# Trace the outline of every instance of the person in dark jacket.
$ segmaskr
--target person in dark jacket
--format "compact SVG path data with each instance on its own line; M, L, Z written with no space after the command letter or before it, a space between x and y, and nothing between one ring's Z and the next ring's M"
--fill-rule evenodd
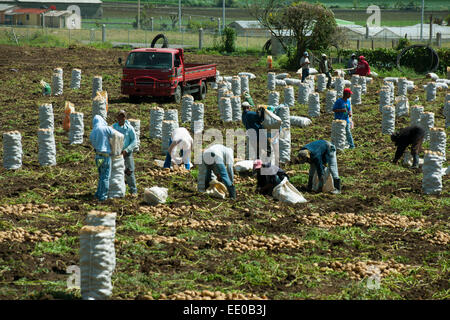
M253 168L256 174L257 178L257 192L264 195L272 195L273 189L285 178L289 179L288 175L280 168L270 163L263 164L262 160L258 159L254 161Z
M298 155L298 161L301 163L309 163L310 167L307 190L312 191L313 178L316 171L317 172L319 183L318 189L322 190L324 182L324 167L328 164L333 180L335 190L331 193L338 194L341 190L341 186L336 157L336 148L331 142L324 140L317 140L302 147Z
M255 130L256 136L256 150L256 158L259 158L260 154L259 141L259 132L263 127L262 123L264 120L264 112L263 108L259 108L256 112L254 111L250 111L250 105L243 103L242 106L243 110L242 115L242 121L247 131L250 130ZM249 142L254 144L254 140ZM249 136L252 137L252 135Z
M416 125L412 126L406 127L395 133L391 135L391 139L397 147L393 162L395 165L409 145L411 147L411 154L413 158L413 162L412 167L417 168L419 167L419 154L424 138L425 133L424 129L419 126Z

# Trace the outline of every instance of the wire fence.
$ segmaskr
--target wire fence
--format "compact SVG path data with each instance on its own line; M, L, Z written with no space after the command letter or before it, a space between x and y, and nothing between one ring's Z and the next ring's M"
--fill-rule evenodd
M29 41L37 38L41 36L53 36L67 44L74 44L78 43L89 44L103 42L109 42L114 46L118 46L129 45L135 47L149 47L153 40L157 35L162 33L167 37L170 47L183 47L200 48L200 32L183 29L180 31L155 30L118 29L114 28L110 25L103 28L75 29L44 28L40 27L22 26L0 26L0 42L4 43L13 41L18 44L22 41ZM270 38L270 33L257 33L252 31L239 33L236 40L236 48L245 49L261 50ZM368 39L348 40L344 48L351 49L362 49L391 48L395 47L400 39L384 38ZM221 41L221 37L219 32L207 29L202 31L202 48L210 48L217 47ZM434 47L441 47L450 48L450 39L441 39L439 44L436 39L429 40L409 39L413 44L419 43L432 45ZM160 46L159 41L156 46Z

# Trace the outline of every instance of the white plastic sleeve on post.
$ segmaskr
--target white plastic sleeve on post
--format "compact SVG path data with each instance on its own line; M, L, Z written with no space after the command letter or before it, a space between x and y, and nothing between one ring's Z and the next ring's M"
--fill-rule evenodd
M232 107L232 117L233 121L237 122L241 121L242 108L241 103L241 97L239 96L234 96L230 98Z
M337 150L342 150L347 148L348 146L346 138L346 128L347 122L344 120L333 120L331 130L331 140L332 144L334 144Z
M320 115L320 98L319 93L312 93L309 95L308 110L308 115L311 117L319 117Z
M244 75L242 75L240 76L241 80L241 90L242 92L246 91L250 93L249 82L249 80L248 76Z
M136 146L133 151L135 152L139 152L140 144L140 131L141 123L140 119L128 119L128 122L129 120L131 126L134 128L136 136Z
M267 89L270 91L274 91L276 86L276 76L274 72L269 72L267 78Z
M430 130L433 126L434 128L434 113L430 112L423 112L421 118L420 125L425 131L424 141L428 141L430 138Z
M104 300L110 297L112 293L111 272L111 265L116 262L111 253L111 246L114 246L114 235L110 228L99 226L100 227L84 226L80 232L80 265L81 277L80 282L82 299L87 300Z
M295 104L295 99L294 88L291 86L286 86L284 89L284 104L290 107L293 107Z
M156 107L157 108L154 108L150 109L150 124L149 137L155 139L161 139L162 137L162 122L164 119L164 109Z
M52 94L56 96L62 95L63 93L63 78L62 73L54 73L52 77Z
M320 92L324 92L326 90L327 80L328 80L325 74L319 74L317 80L317 91Z
M170 121L174 121L178 123L178 110L176 109L169 109L164 111L164 120Z
M19 169L22 165L22 149L21 136L20 132L16 131L9 132L3 132L3 165L5 169L10 169L14 170Z
M390 91L389 87L383 87L380 91L379 95L380 97L379 111L382 112L382 109L384 106L391 105L390 97L391 97Z
M396 117L408 116L409 114L409 102L407 97L405 96L399 96L401 97L397 97L396 102L396 106L395 104L396 110Z
M222 97L219 102L221 106L222 114L222 121L226 122L230 122L233 121L233 115L231 103L231 99L228 97Z
M394 133L395 129L395 108L392 106L384 106L382 110L382 134L387 134L391 135Z
M70 114L70 117L69 139L70 144L82 144L83 142L84 130L83 113L78 112L74 112Z
M39 148L38 155L38 159L41 166L52 166L56 165L56 149L54 135L52 130L48 129L38 129L38 144Z
M104 90L102 88L102 77L100 76L94 76L92 82L92 98L96 98L97 92Z
M309 86L307 83L300 83L299 86L298 98L298 102L301 104L308 104L310 91Z
M424 163L422 167L423 174L422 189L425 194L437 194L441 193L442 189L442 171L443 157L441 153L433 151L426 150L424 157Z
M445 162L446 154L446 133L444 129L435 127L430 129L430 150L440 152L443 156Z
M351 98L351 101L353 105L358 105L362 104L362 98L361 100L362 94L362 86L360 85L355 85L353 88L353 94Z
M427 101L435 101L436 99L436 92L437 86L435 82L429 82L425 89L426 91L426 97Z
M278 106L279 104L279 100L280 96L279 92L275 91L270 91L268 95L268 105L271 106Z
M162 124L162 142L161 147L162 153L165 155L167 153L169 146L169 140L171 139L171 135L174 129L179 127L178 126L178 122L171 120L164 120Z
M421 123L421 118L424 111L424 107L419 105L415 105L411 107L410 114L410 124L411 126L416 125L420 125Z
M122 154L117 156L111 156L111 174L109 182L108 198L124 198L126 189L125 182L125 164L124 159Z
M192 113L191 130L193 134L195 134L203 131L204 127L204 104L202 103L194 103L192 109Z
M241 94L241 80L238 76L234 76L231 83L232 85L232 91L234 96L240 96Z
M290 120L291 126L298 127L302 128L308 126L312 123L311 119L307 118L308 117L294 116L290 116Z
M181 118L182 123L190 122L192 117L192 106L194 102L194 97L191 95L183 95L181 103L182 103Z
M93 101L92 110L92 117L95 117L95 115L99 115L104 119L106 120L107 116L107 110L106 105L107 107L107 102L105 98L102 96L98 95L91 101Z
M42 129L49 129L53 131L54 129L54 117L52 104L44 104L39 106L39 128Z
M336 98L337 94L335 90L328 90L326 94L326 112L329 113L333 113L333 108L335 101L336 103Z
M74 69L72 70L71 79L71 83L70 88L73 89L79 89L81 84L81 69Z

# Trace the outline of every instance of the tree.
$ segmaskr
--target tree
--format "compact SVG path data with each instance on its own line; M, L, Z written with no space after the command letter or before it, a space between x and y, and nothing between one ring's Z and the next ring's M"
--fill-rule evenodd
M305 50L322 50L327 48L332 45L337 46L339 41L337 25L333 13L321 4L312 4L304 2L297 2L292 3L289 1L282 2L278 0L247 0L247 7L251 15L255 18L265 27L278 39L285 50L289 53L290 51L284 39L287 35L292 36L296 43L294 54L291 58L293 63L292 67L298 67L300 58Z

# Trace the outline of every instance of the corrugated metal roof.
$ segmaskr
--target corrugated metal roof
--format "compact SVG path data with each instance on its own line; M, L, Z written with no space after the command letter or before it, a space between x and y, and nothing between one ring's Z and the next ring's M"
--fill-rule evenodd
M40 14L45 12L49 10L48 9L44 9L30 8L17 8L19 9L14 9L14 13L32 14Z
M6 10L14 7L14 5L8 4L0 4L0 11L4 11Z
M46 17L56 17L66 15L71 15L72 13L72 12L65 10L52 10L47 12L43 15Z
M235 21L232 23L229 24L236 24L242 28L245 29L265 29L265 27L261 25L259 21L249 21L237 20L239 21Z

